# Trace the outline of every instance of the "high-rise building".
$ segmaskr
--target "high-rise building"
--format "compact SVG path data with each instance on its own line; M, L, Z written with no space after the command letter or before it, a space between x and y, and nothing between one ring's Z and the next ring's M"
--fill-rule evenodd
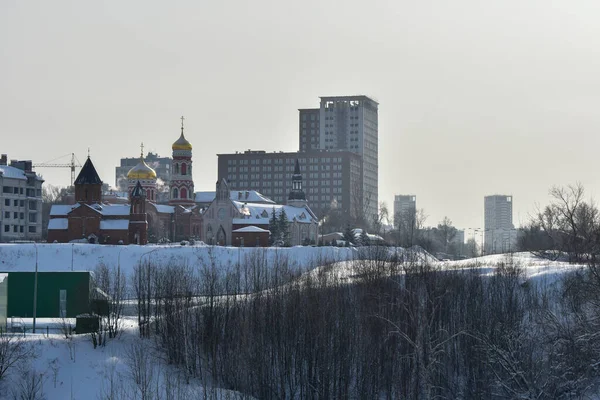
M393 216L394 220L394 226L396 227L400 224L414 224L416 216L416 195L395 195L394 200L394 212Z
M309 207L320 217L332 207L338 208L349 215L355 216L362 212L362 158L357 154L347 151L278 152L268 153L264 151L255 151L250 150L233 154L218 154L218 180L226 179L231 190L236 191L256 190L280 204L285 204L287 196L293 188L292 182L296 159L298 159L304 183L303 187Z
M23 161L12 160L10 166L7 163L7 155L3 154L0 159L0 241L29 240L40 240L42 236L42 185L44 180L32 170L32 164L31 160Z
M159 186L162 185L168 185L171 179L171 170L172 158L168 157L161 157L156 153L148 152L143 161L155 171ZM127 176L129 171L134 167L138 165L140 161L140 157L131 157L129 158L121 158L120 165L115 168L115 185L116 189L125 192L128 190L128 180Z
M362 95L356 96L341 96L321 97L319 109L299 109L300 125L300 151L307 151L315 149L327 150L348 151L358 154L362 157L362 197L367 219L371 220L377 215L378 209L378 103L369 97ZM316 129L317 125L319 127L318 135Z
M516 231L513 224L513 198L509 195L491 195L484 198L484 249L487 254L501 252L505 252L514 249L516 240Z

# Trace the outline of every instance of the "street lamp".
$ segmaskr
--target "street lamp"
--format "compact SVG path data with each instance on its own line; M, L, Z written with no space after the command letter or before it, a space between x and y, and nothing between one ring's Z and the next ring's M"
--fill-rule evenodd
M36 333L36 324L37 302L37 296L38 274L38 251L37 244L35 241L34 244L36 255L35 267L34 282L34 287L33 308L33 333Z

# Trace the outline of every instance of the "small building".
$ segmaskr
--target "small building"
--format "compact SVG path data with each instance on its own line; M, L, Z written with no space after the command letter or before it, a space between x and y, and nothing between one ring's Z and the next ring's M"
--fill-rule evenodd
M90 294L91 276L90 272L67 272L37 272L37 297L36 318L75 318L78 314L90 313ZM6 320L2 321L3 313L5 318L19 317L24 318L33 318L33 312L35 281L36 272L0 272L0 329L3 322L6 327Z

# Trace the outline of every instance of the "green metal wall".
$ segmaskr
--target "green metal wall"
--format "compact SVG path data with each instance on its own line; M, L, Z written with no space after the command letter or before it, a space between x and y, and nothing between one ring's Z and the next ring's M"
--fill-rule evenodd
M67 318L75 318L78 314L89 313L90 272L39 272L38 277L37 304L37 318L60 318L60 290L67 290ZM8 281L8 308L7 317L20 317L29 318L33 317L34 272L9 272Z

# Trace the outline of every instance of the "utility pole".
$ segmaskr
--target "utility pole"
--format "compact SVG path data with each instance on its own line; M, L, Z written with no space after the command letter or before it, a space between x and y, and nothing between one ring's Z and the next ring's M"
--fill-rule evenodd
M33 333L36 333L36 324L37 302L37 295L38 273L38 252L37 243L34 242L34 244L36 255L35 267L34 282L34 287L33 308Z

